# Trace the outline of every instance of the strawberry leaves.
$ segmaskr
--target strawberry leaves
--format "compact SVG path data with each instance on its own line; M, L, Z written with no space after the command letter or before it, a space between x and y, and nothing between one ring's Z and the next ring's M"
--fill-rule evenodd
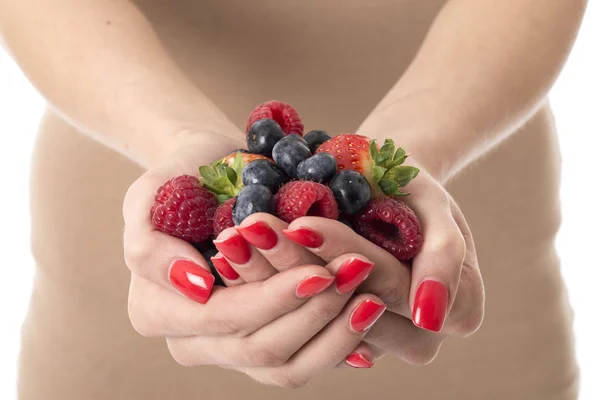
M401 148L396 149L394 141L390 139L386 139L383 146L379 150L375 140L371 141L369 148L369 152L372 160L374 161L373 174L374 181L386 196L405 196L409 194L398 189L407 185L418 175L419 169L415 167L402 165L409 155Z
M241 177L244 164L243 159L243 154L238 152L231 167L223 160L216 161L209 166L203 166L199 167L200 177L200 182L202 186L211 191L216 197L220 204L237 195L241 189L242 185Z

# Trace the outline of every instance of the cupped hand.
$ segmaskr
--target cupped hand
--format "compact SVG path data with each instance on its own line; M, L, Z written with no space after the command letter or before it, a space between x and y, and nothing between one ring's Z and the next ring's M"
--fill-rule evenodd
M449 336L465 337L475 332L482 322L484 311L484 287L478 264L474 242L464 217L456 203L445 189L422 168L420 175L405 188L412 193L403 199L419 216L423 231L424 241L422 250L412 261L411 265L400 262L394 256L355 233L348 227L340 222L312 217L306 217L295 220L287 228L284 234L326 262L349 252L359 253L376 264L367 280L357 289L358 293L372 293L380 297L387 306L387 310L370 331L365 340L374 346L377 356L391 353L412 364L426 364L435 358L444 339Z
M370 346L361 343L369 329L386 309L384 303L375 296L367 294L352 295L359 282L340 292L334 284L339 271L351 266L370 272L373 264L363 256L349 252L324 262L318 256L291 241L279 243L281 254L277 256L265 254L261 260L255 247L249 248L253 275L246 274L239 268L240 274L248 279L249 283L227 287L214 287L209 301L204 305L195 300L194 292L212 284L208 263L191 244L156 230L150 221L149 214L157 188L170 178L183 174L196 174L197 167L240 147L243 143L212 135L198 135L185 140L174 154L139 178L127 192L123 208L125 261L131 272L129 300L129 315L133 327L144 336L165 338L172 356L183 366L217 365L242 371L259 381L285 387L300 387L320 374L344 362L348 355L356 353L368 359L372 357ZM217 242L224 242L238 231L232 228L222 233ZM251 235L247 228L245 236L252 240ZM238 242L246 239L239 235Z

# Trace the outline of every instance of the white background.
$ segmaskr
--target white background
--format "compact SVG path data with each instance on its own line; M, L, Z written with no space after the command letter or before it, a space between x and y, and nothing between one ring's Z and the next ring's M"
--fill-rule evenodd
M600 171L600 62L598 57L600 32L600 1L590 1L580 36L567 65L551 93L551 100L556 116L564 160L562 194L564 220L557 244L563 263L563 274L569 289L572 303L576 314L575 325L578 358L582 371L581 400L600 400L600 337L596 325L600 319L600 251L600 199L597 195ZM0 47L0 252L3 283L0 288L0 399L15 399L16 359L18 353L20 325L26 311L33 273L33 261L29 251L28 179L31 150L39 118L45 103Z

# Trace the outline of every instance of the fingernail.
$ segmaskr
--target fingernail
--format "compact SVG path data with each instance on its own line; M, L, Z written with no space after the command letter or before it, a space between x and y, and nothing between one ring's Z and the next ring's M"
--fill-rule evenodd
M234 270L226 259L222 255L218 255L220 256L211 257L211 260L216 270L225 278L229 280L235 280L239 278L239 274Z
M446 316L449 298L448 297L448 289L443 283L432 280L425 280L419 286L415 298L413 312L413 321L416 326L428 330L438 332L442 329Z
M215 279L211 273L200 266L188 260L175 260L169 268L169 280L174 287L189 298L200 303L205 304L210 296Z
M306 298L311 297L326 290L332 283L335 278L331 276L328 277L315 275L307 278L298 284L296 291L296 295L301 298Z
M374 265L372 262L366 261L358 258L352 257L343 264L338 271L335 278L337 291L341 294L347 293L353 290L361 284L369 275L373 269Z
M282 231L285 236L291 240L305 247L312 248L317 248L323 245L324 241L322 236L318 233L310 229L301 227L293 230L289 230L285 229Z
M363 355L359 353L352 353L348 356L347 356L345 360L347 364L354 368L371 368L374 364L373 362L369 360Z
M213 241L213 242L217 248L223 255L236 264L244 264L248 262L251 255L251 251L248 243L240 234L236 234L222 241Z
M276 245L278 240L277 235L273 229L271 229L269 225L261 221L257 221L250 225L242 227L236 227L237 231L251 244L256 247L263 250L267 250L271 249Z
M352 329L356 332L363 332L373 326L373 325L386 309L385 305L370 299L362 301L353 312L350 318L350 324Z

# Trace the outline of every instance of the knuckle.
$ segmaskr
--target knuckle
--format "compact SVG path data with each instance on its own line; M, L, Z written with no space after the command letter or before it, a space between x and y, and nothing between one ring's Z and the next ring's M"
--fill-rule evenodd
M237 337L244 336L250 333L243 329L237 324L226 318L222 316L218 316L214 318L210 318L202 323L203 327L208 331L214 333L212 334L227 335Z
M277 354L268 347L263 345L259 346L248 346L251 348L247 351L246 356L249 364L256 367L278 367L284 364L289 358Z
M275 371L271 377L272 384L278 387L288 389L298 389L304 386L308 383L308 380L301 378L297 376L293 376L287 369L280 368Z
M457 263L461 263L464 259L466 251L466 243L463 235L458 231L453 230L445 232L443 235L440 235L435 239L431 245L431 251L437 254L443 255L443 257Z
M156 330L153 323L149 319L146 314L140 306L139 302L136 301L134 297L130 295L128 302L128 314L130 322L135 331L139 334L144 337L157 337Z
M377 292L378 297L386 304L389 310L401 310L408 307L408 293L409 287L401 280L399 276L395 275L394 278L389 279Z
M326 324L338 316L340 309L333 304L323 301L321 302L315 302L315 305L310 308L311 316L313 320L319 324Z
M192 367L197 366L197 364L189 351L182 346L173 341L167 339L167 343L168 349L174 361L178 364L185 367Z
M443 340L431 340L427 339L407 347L407 350L402 357L408 364L416 366L423 366L428 364L432 362L436 357L438 353L441 346Z
M151 253L150 246L147 246L143 241L137 240L131 241L126 241L124 245L124 256L125 262L129 269L133 272L140 272L142 266L148 258Z

